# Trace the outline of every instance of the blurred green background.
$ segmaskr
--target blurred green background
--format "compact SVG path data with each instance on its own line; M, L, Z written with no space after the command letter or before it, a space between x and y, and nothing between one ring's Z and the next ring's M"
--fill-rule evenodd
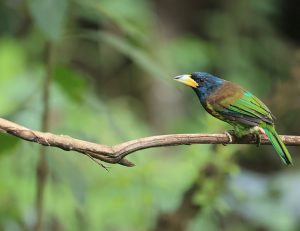
M241 84L264 101L276 116L277 131L281 134L299 134L300 98L300 2L295 0L223 0L191 0L185 1L157 0L1 0L0 5L0 116L40 131L43 107L42 94L44 80L50 68L53 78L50 89L50 131L57 134L63 134L89 141L110 145L145 136L174 133L212 133L223 132L228 126L206 114L192 91L172 80L172 76L197 71L206 71ZM47 160L50 168L45 191L44 206L45 216L43 230L56 231L75 230L140 231L186 230L190 231L239 230L300 230L300 187L299 148L289 147L295 162L295 167L287 167L282 164L272 147L248 145L192 145L144 150L128 157L137 165L134 169L111 164L108 172L84 155L52 148L47 148ZM7 135L0 134L0 230L15 231L32 230L36 222L35 198L36 194L36 167L39 156L39 146ZM49 46L53 57L53 65L49 65L48 58Z

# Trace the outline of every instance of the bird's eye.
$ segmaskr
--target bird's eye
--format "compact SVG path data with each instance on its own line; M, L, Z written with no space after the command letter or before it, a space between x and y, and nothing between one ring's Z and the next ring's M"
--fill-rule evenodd
M202 79L201 77L199 80L200 83L203 83L204 81L203 77Z

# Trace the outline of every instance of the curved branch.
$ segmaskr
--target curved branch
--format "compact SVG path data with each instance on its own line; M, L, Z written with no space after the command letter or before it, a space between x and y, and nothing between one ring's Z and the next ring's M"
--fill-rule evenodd
M7 120L0 118L0 130L25 140L47 146L57 147L66 151L75 151L92 157L107 163L115 164L119 164L130 167L135 165L131 162L124 158L130 154L140 150L156 147L174 146L179 145L202 144L256 144L257 142L256 138L251 135L246 136L240 139L233 136L232 142L230 142L228 137L224 134L176 134L152 136L133 140L112 146L103 145L77 139L64 135L58 135L36 131L27 128ZM281 137L284 143L290 146L300 146L300 136L289 136L285 135ZM269 140L263 137L261 137L261 145L266 145L271 144Z

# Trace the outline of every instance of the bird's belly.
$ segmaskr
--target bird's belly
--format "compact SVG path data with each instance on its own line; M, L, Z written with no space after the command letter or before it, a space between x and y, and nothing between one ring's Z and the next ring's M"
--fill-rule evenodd
M228 122L214 107L213 105L207 102L206 101L203 105L203 106L208 113L217 118L226 122Z

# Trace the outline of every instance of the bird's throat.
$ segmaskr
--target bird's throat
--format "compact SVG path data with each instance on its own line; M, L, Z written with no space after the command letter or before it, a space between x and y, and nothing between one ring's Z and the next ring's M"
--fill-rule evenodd
M204 105L206 101L206 100L212 92L213 91L209 91L205 88L193 88L193 89L197 95L202 105Z

